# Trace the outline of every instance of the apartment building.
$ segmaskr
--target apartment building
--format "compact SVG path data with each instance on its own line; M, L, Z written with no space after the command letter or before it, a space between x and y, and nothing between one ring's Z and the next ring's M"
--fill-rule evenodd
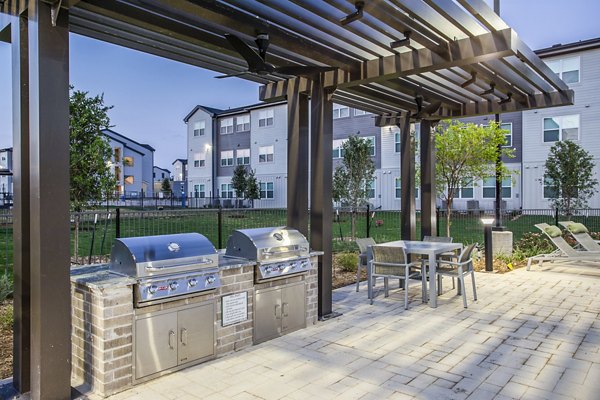
M119 133L110 129L105 129L102 132L107 138L112 149L113 155L110 162L110 169L114 174L117 181L116 190L119 196L134 197L152 197L154 194L153 179L154 153L155 149L149 145L139 143Z
M171 172L167 169L155 166L153 168L153 188L155 193L159 193L162 192L162 185L165 178L171 182Z
M523 149L527 149L523 153L523 209L548 208L551 203L552 191L544 174L544 165L551 147L559 140L573 140L593 155L596 166L595 177L600 175L600 38L563 45L556 45L536 52L569 86L575 93L575 105L523 112ZM590 201L589 207L600 208L600 194L596 194Z
M188 166L187 163L187 159L177 159L172 163L174 172L173 175L172 189L173 193L179 196L183 194L183 196L187 196L188 191L187 188L187 170Z
M0 150L0 207L12 205L13 184L12 157L13 152L12 148L5 148Z

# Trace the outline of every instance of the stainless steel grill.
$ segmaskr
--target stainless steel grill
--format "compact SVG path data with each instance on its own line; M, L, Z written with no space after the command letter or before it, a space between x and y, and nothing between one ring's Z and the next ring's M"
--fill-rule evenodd
M262 228L237 230L229 237L226 250L226 256L243 258L257 262L255 273L256 282L282 278L292 274L306 273L310 269L309 244L306 238L297 230L284 227L273 227L269 228Z
M113 272L136 278L138 281L134 288L134 301L137 306L149 304L179 296L190 296L196 293L220 287L217 251L206 237L197 233L124 238L114 240L111 252L110 268Z

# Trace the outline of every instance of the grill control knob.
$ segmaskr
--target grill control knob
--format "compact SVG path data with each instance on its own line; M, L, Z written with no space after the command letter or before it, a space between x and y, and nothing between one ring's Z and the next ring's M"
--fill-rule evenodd
M209 285L214 283L216 279L213 275L211 275L206 278L207 285L208 283Z
M152 285L148 287L147 290L149 294L155 294L158 289L159 288L155 285Z
M169 285L169 288L174 291L174 290L178 290L177 289L179 285L180 284L176 281L172 281Z
M190 280L189 278L188 284L191 288L192 287L196 286L198 282L196 278L191 278Z

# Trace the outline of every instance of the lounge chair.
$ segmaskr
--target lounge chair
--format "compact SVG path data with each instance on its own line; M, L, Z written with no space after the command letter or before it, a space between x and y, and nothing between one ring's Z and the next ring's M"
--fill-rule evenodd
M554 252L547 254L542 254L528 258L527 270L530 270L532 261L538 261L540 267L544 261L583 261L600 262L600 252L584 251L577 250L572 247L562 238L560 228L543 223L539 224L536 224L535 227L541 230L552 242L557 248Z
M589 251L600 252L600 246L599 241L594 240L589 234L589 230L582 224L571 221L563 221L558 223L566 228L569 232L585 250Z

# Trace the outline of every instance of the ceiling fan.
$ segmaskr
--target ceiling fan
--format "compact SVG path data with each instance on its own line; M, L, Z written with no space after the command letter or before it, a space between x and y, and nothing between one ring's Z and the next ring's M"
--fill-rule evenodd
M260 75L275 74L298 76L308 76L337 69L334 67L324 66L308 66L290 65L277 67L265 61L266 55L269 44L269 35L265 33L259 33L255 40L258 50L258 52L252 48L236 35L230 34L225 34L224 36L230 44L245 60L248 66L247 70L239 73L228 74L215 77L219 79L244 75L247 74L256 74Z
M417 106L417 112L410 115L410 117L418 120L430 117L434 113L440 108L442 103L438 101L439 102L433 102L429 105L423 109L423 96L418 95L414 98Z

